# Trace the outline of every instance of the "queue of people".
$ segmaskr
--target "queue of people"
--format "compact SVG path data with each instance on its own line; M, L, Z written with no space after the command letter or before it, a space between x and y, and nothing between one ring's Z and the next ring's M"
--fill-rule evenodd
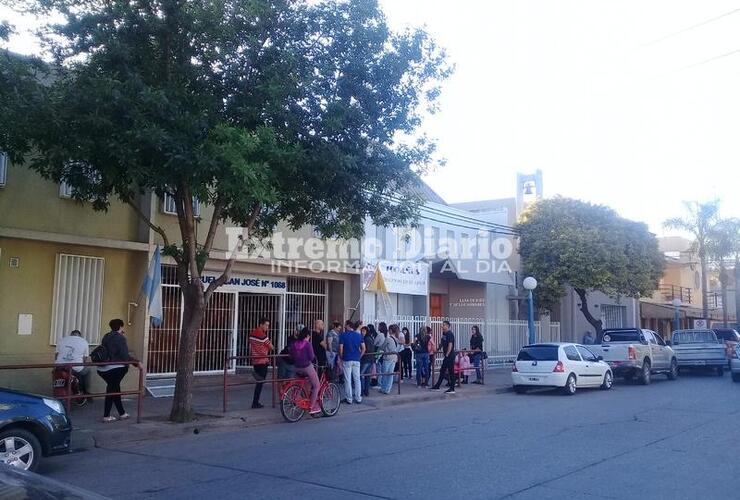
M107 395L104 400L103 422L109 423L130 418L124 407L120 394L115 394L122 392L121 384L129 369L129 362L139 362L130 354L126 338L123 319L114 319L109 322L110 331L103 336L98 347L91 352L89 344L78 330L74 330L68 335L58 341L55 350L55 364L83 363L90 362L107 363L95 367L99 377L105 382ZM84 396L89 394L90 380L89 382L90 367L79 365L71 368L78 380L80 389ZM119 416L110 415L114 406Z
M455 349L455 336L448 321L443 322L439 347L435 342L431 326L422 326L413 338L408 328L382 322L364 325L359 321L347 320L343 326L335 321L325 333L324 321L316 319L312 328L299 324L289 337L277 360L278 380L285 380L302 373L308 377L314 390L318 391L321 376L324 372L328 379L345 384L343 399L346 404L362 404L363 398L369 396L370 388L375 386L381 394L390 394L394 382L412 379L415 367L416 387L439 390L446 381L446 394L454 394L456 387L469 383L470 374L475 372L474 384L483 384L482 362L486 357L483 337L478 326L472 326L469 344L470 350L461 352ZM267 355L274 349L267 336L270 322L263 318L250 337L250 357L257 383L254 391L252 408L262 408L259 400L267 369ZM441 351L443 358L437 383L430 387L432 373L431 364ZM312 412L317 408L312 390ZM300 364L295 364L298 357Z

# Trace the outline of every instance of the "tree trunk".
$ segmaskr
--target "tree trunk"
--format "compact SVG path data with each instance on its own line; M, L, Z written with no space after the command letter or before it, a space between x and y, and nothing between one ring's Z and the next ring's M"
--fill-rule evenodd
M707 260L705 248L702 244L699 250L700 265L701 271L701 280L702 302L702 312L703 318L708 320L709 316L708 311L708 285L707 264Z
M584 316L590 324L594 327L595 331L595 341L600 344L602 340L603 326L601 319L596 319L590 312L588 308L587 293L585 289L578 288L574 288L579 297L581 301L580 309Z
M197 336L204 315L205 305L203 290L200 282L181 285L183 296L183 322L179 345L176 382L174 397L170 417L170 421L182 423L193 420L195 416L192 407L192 392L193 374L195 366L195 351L197 343Z

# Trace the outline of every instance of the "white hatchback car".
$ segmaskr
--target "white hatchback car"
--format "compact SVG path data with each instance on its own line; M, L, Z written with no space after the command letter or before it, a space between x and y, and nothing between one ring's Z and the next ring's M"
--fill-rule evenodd
M730 361L730 369L733 382L740 382L740 343L735 346L735 350L732 355Z
M525 393L529 388L540 387L562 388L565 394L573 395L578 388L599 387L605 390L611 389L613 382L613 374L608 364L591 352L586 346L568 343L544 343L525 346L520 351L512 371L512 379L514 391L520 394Z

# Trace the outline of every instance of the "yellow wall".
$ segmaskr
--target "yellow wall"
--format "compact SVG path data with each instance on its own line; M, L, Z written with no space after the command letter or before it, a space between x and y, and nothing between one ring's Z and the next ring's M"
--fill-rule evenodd
M138 217L131 208L113 199L108 212L95 212L89 204L84 205L70 199L60 198L58 184L43 179L36 173L22 166L9 165L5 187L0 188L0 227L69 234L118 240L137 241L139 222Z
M105 259L105 268L102 310L101 335L108 331L107 323L110 319L120 318L126 321L128 302L140 302L140 308L132 308L132 324L125 327L131 351L137 356L142 356L144 336L144 307L138 296L141 283L147 268L148 257L146 252L140 252L5 238L0 239L0 364L37 363L54 362L54 347L50 345L51 314L56 258L58 253L101 257ZM50 387L50 369L31 372L25 371L6 372L0 370L0 385L38 392L48 392ZM20 313L33 314L33 329L31 336L17 336L17 320ZM9 268L9 257L17 257L21 260L18 268ZM135 382L135 376L128 375L128 383ZM99 377L94 375L92 379L99 382Z

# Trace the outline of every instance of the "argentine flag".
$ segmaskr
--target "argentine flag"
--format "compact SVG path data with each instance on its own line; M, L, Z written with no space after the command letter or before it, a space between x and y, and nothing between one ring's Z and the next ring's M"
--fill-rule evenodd
M143 296L147 299L149 315L152 319L152 323L156 328L161 325L163 316L162 305L161 276L161 255L159 245L157 245L150 263L149 269L142 285L141 292Z

